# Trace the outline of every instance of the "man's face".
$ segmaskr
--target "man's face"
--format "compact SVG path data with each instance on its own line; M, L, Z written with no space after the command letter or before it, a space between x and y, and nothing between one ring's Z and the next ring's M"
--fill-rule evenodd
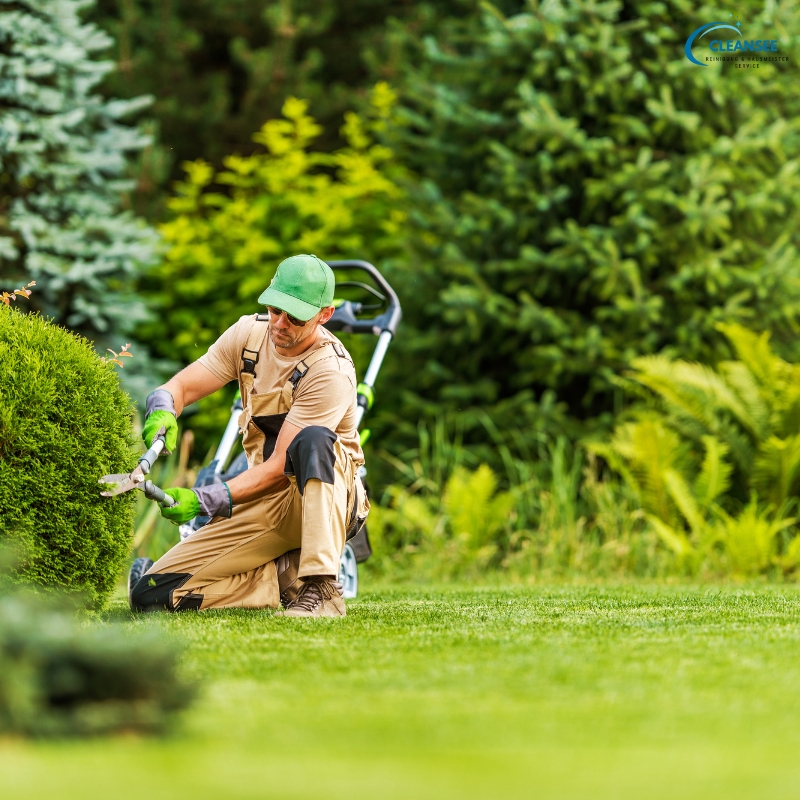
M331 317L335 310L334 306L322 308L317 314L304 324L299 320L292 321L286 313L280 309L268 306L267 309L270 315L270 336L273 343L277 348L291 350L301 345L304 341L309 340L307 346L311 346L319 325L324 325Z
M315 333L318 323L319 313L306 323L301 325L293 324L286 313L274 307L267 307L270 315L270 336L275 346L279 348L291 349L299 345L307 338Z

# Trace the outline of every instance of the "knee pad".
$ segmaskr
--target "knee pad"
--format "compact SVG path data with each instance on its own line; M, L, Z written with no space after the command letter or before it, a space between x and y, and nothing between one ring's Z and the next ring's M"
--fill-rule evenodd
M306 484L309 479L317 479L324 483L334 484L334 468L336 456L334 447L337 437L334 432L324 426L310 426L301 430L293 440L287 449L284 474L295 477L300 494L302 495Z
M173 604L172 595L174 590L180 587L192 576L188 573L164 573L162 574L146 574L139 579L131 591L131 606L134 611L179 610Z

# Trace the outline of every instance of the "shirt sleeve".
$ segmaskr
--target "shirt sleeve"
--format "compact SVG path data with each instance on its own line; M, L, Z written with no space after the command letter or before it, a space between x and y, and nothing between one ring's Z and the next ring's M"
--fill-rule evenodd
M335 369L321 372L315 375L309 375L301 381L286 420L300 428L316 425L325 427L335 432L351 406L355 401L356 388L352 378L345 372Z
M225 331L198 361L220 380L227 382L238 379L241 359L241 352L247 337L249 327L248 322L252 320L252 316L243 316L232 326Z

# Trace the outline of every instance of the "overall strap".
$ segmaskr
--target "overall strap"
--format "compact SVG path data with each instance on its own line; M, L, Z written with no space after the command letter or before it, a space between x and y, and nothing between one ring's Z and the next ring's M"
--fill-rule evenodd
M299 383L313 365L322 360L335 356L346 359L352 363L351 359L342 345L338 341L328 341L314 351L299 362L297 364L284 389L284 397L288 394L287 389L291 384L291 397L293 397Z
M244 406L247 401L245 393L249 394L256 376L255 367L259 360L260 351L267 334L269 325L269 314L255 314L252 326L250 330L246 344L242 350L241 357L242 365L240 371L240 387L242 391Z

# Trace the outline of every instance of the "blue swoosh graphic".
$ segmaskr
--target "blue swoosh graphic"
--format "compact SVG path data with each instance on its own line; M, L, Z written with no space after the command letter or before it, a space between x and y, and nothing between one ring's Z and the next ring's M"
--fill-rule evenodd
M702 38L708 33L721 28L726 28L732 30L741 36L741 31L737 28L728 24L722 24L712 28L710 28L704 31L699 38Z
M698 36L719 28L727 28L735 31L739 35L741 35L740 30L724 22L716 21L699 27L690 35L685 44L685 56L693 63L704 67L708 65L701 62L694 58L691 49L694 41Z

